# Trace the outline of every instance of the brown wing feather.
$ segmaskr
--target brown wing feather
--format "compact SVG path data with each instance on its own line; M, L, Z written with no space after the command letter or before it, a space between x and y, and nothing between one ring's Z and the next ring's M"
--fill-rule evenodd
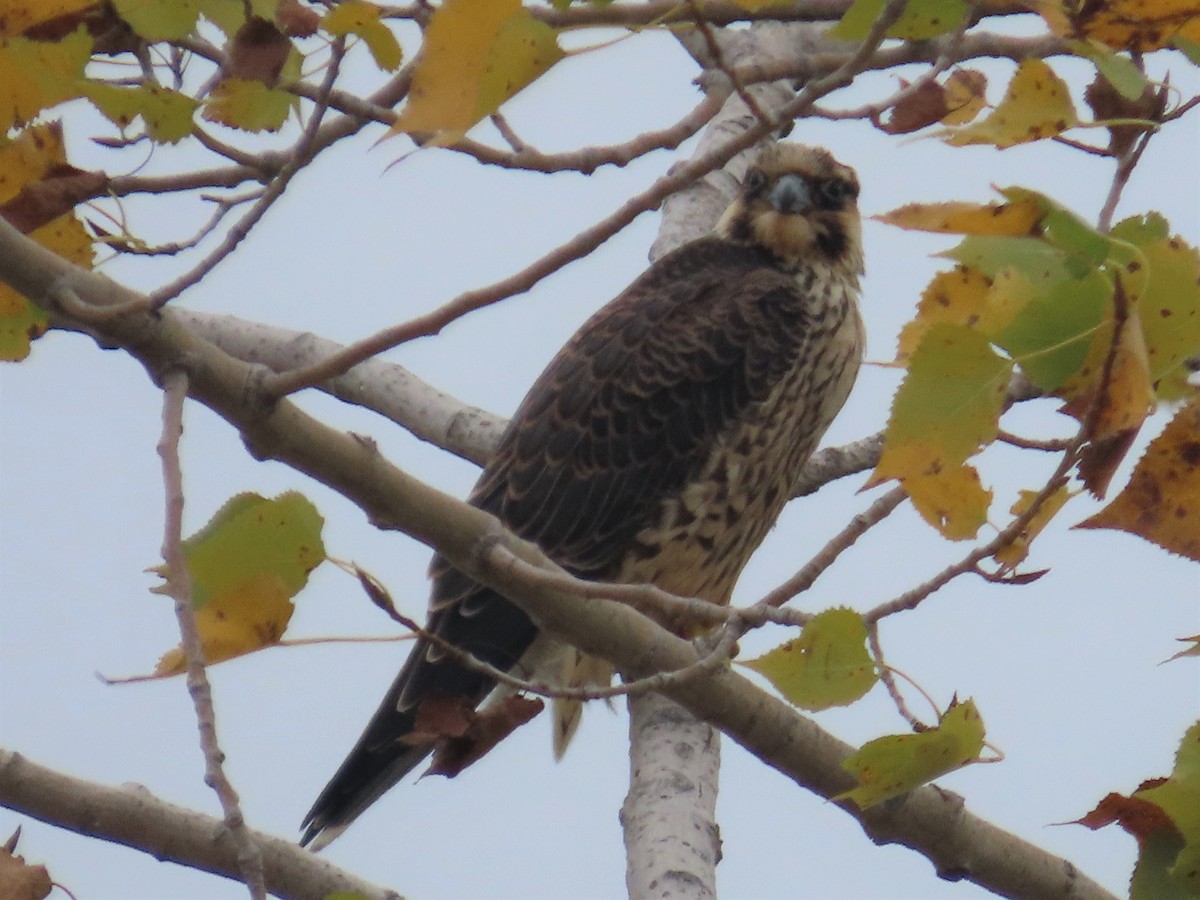
M711 238L694 242L663 258L580 329L532 386L469 500L495 515L519 536L534 542L569 571L588 578L614 577L640 530L651 524L663 501L677 493L703 463L716 439L747 409L765 397L792 362L810 324L796 281L754 248ZM416 705L432 692L480 702L494 686L489 678L452 661L425 642L418 642L360 741L309 813L305 843L325 828L348 823L429 752L400 742L413 729ZM514 666L537 634L526 614L506 599L457 572L440 556L432 562L431 631L504 670Z

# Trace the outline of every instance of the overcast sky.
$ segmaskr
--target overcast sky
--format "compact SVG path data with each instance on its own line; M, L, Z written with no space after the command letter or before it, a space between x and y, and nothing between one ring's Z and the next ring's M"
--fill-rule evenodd
M138 782L166 800L218 814L216 800L204 784L192 710L182 680L106 688L95 676L146 672L178 639L170 601L147 593L162 534L162 489L156 449L161 398L137 363L79 337L56 333L38 343L29 362L0 369L0 744L49 766L108 785ZM910 614L889 619L882 632L889 658L945 705L953 695L975 698L1004 763L956 772L939 783L965 796L969 809L1068 859L1116 892L1124 890L1136 849L1128 836L1067 825L1107 794L1169 772L1181 736L1200 710L1197 660L1156 665L1178 649L1173 639L1200 632L1200 568L1124 534L1068 529L1098 507L1080 499L1060 515L1029 561L1051 574L1021 589L962 578ZM409 147L402 138L375 146L377 131L340 145L299 178L241 249L179 303L352 340L517 270L616 207L686 154L658 153L621 170L551 177L489 170L456 153L429 149L388 168ZM325 852L333 862L413 897L612 898L623 894L624 862L617 816L626 781L626 714L596 707L562 765L553 764L546 717L535 721L458 779L406 780ZM364 725L408 650L405 643L276 649L211 669L226 765L252 827L289 837ZM719 811L725 855L718 874L725 898L968 898L987 895L972 885L940 882L924 859L904 849L875 847L842 811L804 792L727 740ZM508 416L543 365L577 326L643 269L658 217L647 214L592 255L523 295L387 356L470 404ZM865 215L917 200L992 198L990 184L1039 188L1094 221L1112 171L1106 162L1048 144L997 152L886 138L865 125L801 122L792 139L825 145L860 174ZM665 35L645 35L565 63L505 109L521 136L545 151L612 142L674 121L697 101L694 63ZM329 554L354 560L383 580L410 614L425 607L427 550L401 535L376 533L354 506L279 464L251 461L230 426L191 403L184 446L188 531L195 531L233 493L303 490L323 511ZM21 851L84 900L198 900L244 897L245 887L76 836L0 809L0 839L22 824ZM799 604L812 611L844 603L866 609L913 586L963 554L903 508L836 565ZM870 334L869 360L888 361L922 287L945 262L928 256L953 243L867 222L864 310ZM860 475L792 504L749 568L734 599L750 603L789 575L879 492L859 495ZM1191 244L1200 243L1200 118L1194 114L1153 141L1117 216L1157 208ZM465 496L478 471L384 421L309 391L300 402L332 424L372 436L392 462L450 492ZM396 631L343 573L324 565L300 596L289 635L384 634ZM869 365L826 443L843 443L881 428L899 374ZM984 479L996 487L996 521L1022 487L1039 487L1052 462L999 447L982 460ZM905 727L878 688L858 705L816 716L822 725L852 744ZM159 241L185 238L194 208L129 202L135 226ZM131 286L153 289L193 260L112 264L104 271ZM1045 400L1015 413L1008 428L1040 436L1067 434L1070 426ZM66 116L74 163L83 168L108 164L85 140L94 118L72 106ZM1195 93L1200 82L1177 55L1168 58L1173 83ZM746 638L742 654L753 656L787 636L775 629ZM892 89L891 75L845 103ZM997 101L1008 65L996 64L991 95ZM1079 79L1088 70L1081 64L1060 67Z

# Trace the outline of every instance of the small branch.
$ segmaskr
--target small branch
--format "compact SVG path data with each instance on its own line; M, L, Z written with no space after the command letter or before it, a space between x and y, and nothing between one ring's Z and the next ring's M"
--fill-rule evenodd
M490 118L492 123L513 152L518 154L525 150L530 149L528 144L520 138L508 122L506 117L497 112L492 114Z
M445 149L469 155L481 163L502 168L545 173L572 171L589 174L606 165L621 167L656 150L676 148L706 125L719 111L727 95L719 92L711 92L677 122L663 129L643 132L628 141L619 144L588 147L561 153L544 153L526 145L511 152L502 151L471 139L463 139Z
M1116 168L1110 188L1097 220L1098 230L1106 233L1111 229L1113 217L1123 191L1155 132L1148 129L1140 135L1118 159Z
M770 118L757 101L747 90L737 73L729 65L725 59L721 46L707 20L699 0L685 0L691 12L693 22L703 37L713 67L725 75L736 93L754 117L761 123L768 123Z
M162 463L166 501L166 511L163 550L167 573L165 591L174 600L186 665L187 688L194 705L205 766L205 781L216 793L223 811L225 825L236 846L238 868L253 900L265 900L266 892L262 853L245 823L238 795L223 770L224 755L219 746L210 685L206 676L201 641L197 627L189 573L182 546L182 522L184 499L179 453L179 444L183 429L183 409L188 389L188 377L180 370L164 375L164 413L163 432L158 448Z
M1050 452L1064 452L1072 445L1070 439L1035 439L1014 434L1001 429L997 435L997 439L1003 442L1019 448Z
M216 204L216 209L207 223L203 226L190 238L184 241L153 245L145 245L131 236L116 236L106 239L104 243L116 252L133 256L171 256L194 248L216 231L217 227L232 210L242 204L251 202L261 196L261 189L257 189L250 196L230 197L202 197ZM125 235L130 234L125 228Z
M748 613L752 612L756 607L780 608L796 596L812 587L819 576L831 566L843 552L853 545L864 533L884 519L908 497L903 487L896 486L874 501L867 509L855 516L845 528L831 539L809 562L792 577L763 597Z
M0 805L71 832L126 846L156 858L241 882L241 876L236 845L222 820L160 800L140 785L108 787L53 771L37 764L16 753L0 748ZM262 849L265 884L271 895L288 900L323 900L331 894L343 892L373 900L402 900L396 892L367 883L298 845L261 832L251 832L252 840Z
M714 671L729 662L736 645L736 636L723 636L695 661L677 670L661 672L618 685L579 687L564 686L521 678L490 664L426 628L397 610L389 594L376 579L356 566L343 567L357 576L373 603L392 619L418 637L436 646L464 667L480 672L497 683L518 691L548 698L590 700L640 695L666 688ZM529 585L557 590L566 589L587 596L608 597L608 588L648 589L663 595L670 600L701 605L725 612L709 603L670 595L650 586L614 585L586 582L560 571L550 571L528 563L498 543L489 549L490 564L511 573Z
M882 682L899 713L908 723L913 730L917 732L927 730L927 726L911 712L895 681L895 672L886 663L879 635L879 624L877 620L868 624L867 631L868 643Z
M236 249L284 192L294 176L329 142L322 142L320 125L328 106L328 98L339 72L341 59L344 53L344 38L334 42L334 50L309 123L283 166L265 188L262 195L251 208L226 234L220 245L188 272L150 294L151 305L157 310L201 280Z

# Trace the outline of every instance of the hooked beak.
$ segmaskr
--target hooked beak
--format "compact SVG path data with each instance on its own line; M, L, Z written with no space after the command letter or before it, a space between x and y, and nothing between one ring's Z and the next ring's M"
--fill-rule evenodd
M809 187L805 179L797 174L791 173L783 176L779 179L770 192L768 199L772 206L781 214L798 214L810 208L812 204Z

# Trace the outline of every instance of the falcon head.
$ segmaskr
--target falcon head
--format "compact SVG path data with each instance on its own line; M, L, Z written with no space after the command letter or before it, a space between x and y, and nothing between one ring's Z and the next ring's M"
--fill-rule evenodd
M856 203L860 185L853 169L838 162L826 150L793 143L776 143L764 149L748 168L740 193L717 224L717 235L732 241L756 245L767 251L783 267L790 270L822 264L843 269L852 277L862 273L861 225Z

